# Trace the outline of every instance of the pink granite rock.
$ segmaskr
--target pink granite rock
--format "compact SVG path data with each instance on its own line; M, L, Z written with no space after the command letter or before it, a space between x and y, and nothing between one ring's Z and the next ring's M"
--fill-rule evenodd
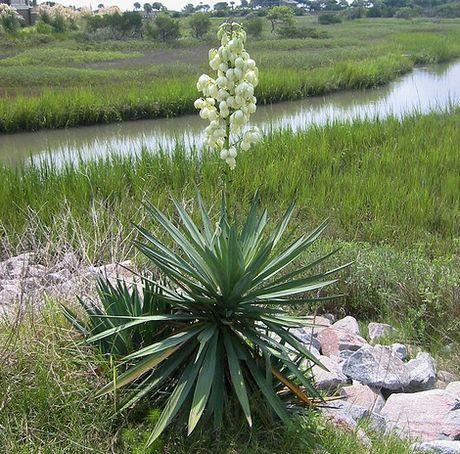
M318 335L318 339L321 344L321 348L323 355L330 356L340 356L340 351L347 350L356 351L367 343L364 338L356 334L348 332L342 329L338 329L333 327L329 327L321 331Z
M341 329L353 334L360 336L360 330L359 325L357 321L354 317L350 316L347 316L333 323L332 327L337 329Z
M416 393L391 394L382 410L381 414L385 417L387 425L387 430L395 431L400 435L420 439L423 441L429 441L439 439L458 439L460 436L460 400L450 393L444 390L435 389Z
M380 392L368 386L360 384L353 384L355 385L347 386L341 389L341 395L345 397L347 402L351 403L351 404L360 406L365 408L372 412L379 413L385 404L385 400Z

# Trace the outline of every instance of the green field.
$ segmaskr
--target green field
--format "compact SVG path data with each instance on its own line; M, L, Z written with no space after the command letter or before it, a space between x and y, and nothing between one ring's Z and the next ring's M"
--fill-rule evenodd
M196 75L206 70L207 48L217 43L198 41L186 38L172 46L140 40L98 43L83 43L70 39L45 44L38 51L22 50L11 56L11 49L3 50L5 59L0 59L0 112L0 133L8 133L46 128L55 128L149 118L168 117L193 112L193 102L198 94L195 88ZM326 31L327 37L316 39L280 39L266 30L262 39L251 42L248 49L257 61L261 71L261 81L255 93L262 104L295 99L346 89L370 88L387 83L418 64L448 61L460 56L460 20L450 20L434 23L424 18L411 22L394 19L365 19L345 22L334 26L321 26L313 22L313 18L306 17L298 19L304 26L313 26Z

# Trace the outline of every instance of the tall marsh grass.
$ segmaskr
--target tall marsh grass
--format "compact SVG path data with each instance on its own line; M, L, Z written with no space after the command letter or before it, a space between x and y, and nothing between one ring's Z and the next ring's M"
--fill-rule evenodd
M360 240L376 243L384 241L400 249L419 247L431 254L452 254L460 236L460 207L458 195L460 167L458 148L460 141L460 109L449 112L410 116L401 122L395 119L374 122L366 121L315 127L305 132L275 132L252 150L239 156L239 170L232 175L232 193L239 209L246 210L247 202L256 189L260 189L262 200L273 212L278 212L295 198L300 208L296 223L306 229L329 215L333 221L330 233L346 240ZM217 158L208 151L187 150L179 143L174 152L168 154L159 150L144 150L136 156L118 156L114 154L93 161L61 166L51 161L16 168L0 167L0 223L4 238L11 245L20 244L25 248L66 238L70 245L93 244L96 238L126 237L131 221L139 221L141 199L151 200L157 206L168 209L170 194L186 201L193 200L196 184L208 200L218 200L220 171Z

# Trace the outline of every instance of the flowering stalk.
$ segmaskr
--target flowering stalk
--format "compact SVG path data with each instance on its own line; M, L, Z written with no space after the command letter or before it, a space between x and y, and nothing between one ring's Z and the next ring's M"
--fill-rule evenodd
M258 83L258 70L254 61L245 50L246 33L241 25L233 22L221 24L217 35L221 43L220 48L209 50L209 64L212 69L217 72L217 77L213 78L206 74L201 75L197 83L197 88L204 96L195 101L195 107L199 109L201 118L209 120L210 124L205 130L204 144L219 151L220 158L225 161L231 170L235 169L238 150L248 151L252 144L261 139L261 133L257 127L245 128L249 121L250 114L255 113L257 100L254 94L254 89Z

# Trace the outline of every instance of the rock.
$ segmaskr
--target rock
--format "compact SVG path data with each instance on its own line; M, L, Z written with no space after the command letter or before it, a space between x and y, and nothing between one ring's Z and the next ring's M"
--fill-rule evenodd
M64 268L59 271L47 274L45 277L45 281L49 284L54 285L58 285L63 283L69 280L72 276L71 272L68 270Z
M351 350L355 351L367 343L361 336L351 333L350 333L342 329L338 329L331 327L329 327L318 333L318 339L321 344L321 350L324 355L329 356L339 356L340 351L347 350Z
M349 433L355 434L360 441L363 445L370 449L372 448L372 444L370 440L366 434L362 429L357 427L357 423L349 416L340 412L325 412L325 418L338 429L343 431Z
M330 313L325 313L327 314L323 314L323 317L329 319L331 323L333 323L337 320L336 319L335 315Z
M309 347L313 347L314 349L319 351L321 347L321 344L313 334L312 327L303 327L299 328L291 329L290 332L300 340L305 346Z
M42 277L45 273L46 275L46 267L42 265L38 264L34 265L32 265L28 267L27 272L27 276L30 277Z
M408 356L408 350L406 346L402 344L398 343L393 343L391 346L392 351L394 352L396 356L397 356L402 360L404 361Z
M11 258L3 262L3 272L4 278L7 277L11 279L19 278L25 276L28 268L33 261L35 256L33 253L24 253L17 256Z
M460 400L445 390L439 390L435 389L416 393L411 393L391 394L381 412L385 418L387 425L387 430L396 432L401 436L417 438L423 441L429 441L437 439L455 439L460 437Z
M321 364L329 370L325 370L316 364L312 366L312 373L317 387L322 390L329 391L335 391L339 386L348 383L348 378L343 374L339 365L334 359L324 356L319 356L318 359ZM304 370L311 366L311 362L306 361L301 365L301 369Z
M360 330L359 325L357 321L354 317L350 316L346 316L332 324L332 327L336 329L341 329L353 334L360 336Z
M15 301L19 300L21 297L22 292L20 286L17 285L5 284L0 291L0 306L3 305L8 305Z
M459 399L460 401L460 381L456 381L450 383L446 386L445 391L453 395Z
M362 406L353 404L343 400L338 400L331 403L326 407L328 412L334 412L343 414L351 417L354 421L358 423L363 420L369 420L372 428L377 431L385 431L386 426L386 422L384 418L380 415Z
M409 385L410 379L409 373L404 364L392 351L391 348L379 345L373 347L369 345L365 345L348 358L342 367L343 373L349 377L362 383L373 387L391 390L398 390L403 389Z
M437 372L437 378L442 381L447 385L451 383L452 382L456 381L456 376L448 371L441 370Z
M355 351L351 350L343 350L339 352L338 360L339 364L343 364Z
M460 441L444 440L433 440L435 441L420 443L416 443L411 446L412 452L428 452L434 454L460 454Z
M75 270L79 268L80 263L76 255L72 252L69 252L65 254L64 255L60 261L56 264L55 268L56 272L62 269Z
M325 329L329 327L332 323L330 319L326 317L322 316L311 316L313 317L309 317L310 321L314 326L310 328L314 336L315 335L316 335Z
M366 385L358 384L353 385L344 387L341 390L341 396L344 396L347 402L354 405L358 405L366 409L371 412L379 413L385 404L385 400L380 392Z
M372 322L368 324L368 329L369 337L370 341L375 341L390 334L395 331L394 327L388 324L382 323L376 323Z
M410 382L408 386L403 389L407 392L417 392L435 388L436 376L436 365L434 360L429 353L424 352L420 352L415 359L410 360L406 365L409 372Z

